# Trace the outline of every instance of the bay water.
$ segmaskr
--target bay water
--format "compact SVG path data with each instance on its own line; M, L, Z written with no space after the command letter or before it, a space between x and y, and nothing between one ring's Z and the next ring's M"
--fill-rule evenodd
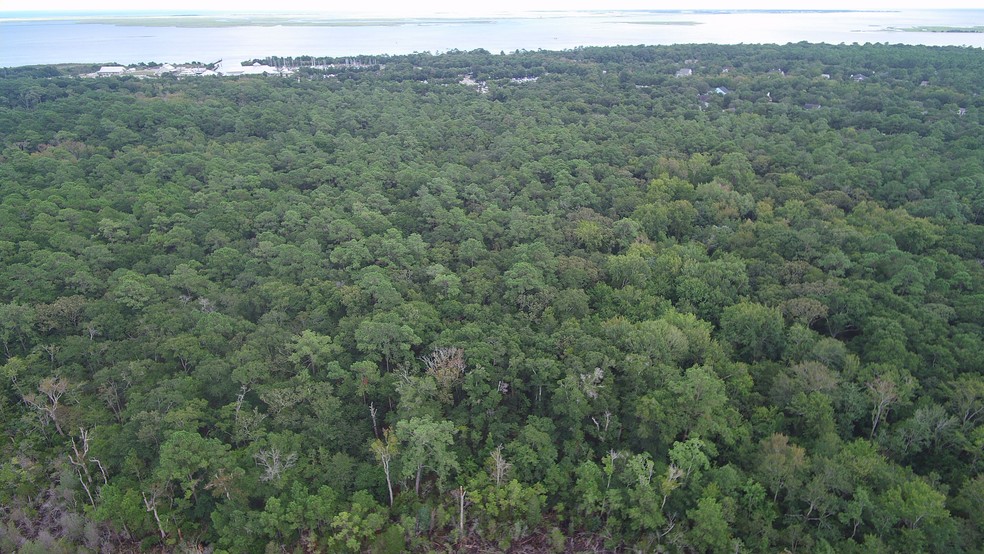
M125 14L26 14L0 13L0 67L63 63L205 62L242 60L270 56L351 56L482 49L495 53L522 50L564 50L582 46L645 45L693 43L738 44L806 42L836 44L867 43L984 46L984 33L950 32L911 32L896 30L920 26L984 27L984 10L904 10L879 12L647 12L643 11L583 12L545 12L488 18L458 19L333 21L320 23L289 21L238 25L235 18L210 27L209 18L195 20L193 25L140 24L148 19L135 19L128 23L107 22L107 18L123 18Z

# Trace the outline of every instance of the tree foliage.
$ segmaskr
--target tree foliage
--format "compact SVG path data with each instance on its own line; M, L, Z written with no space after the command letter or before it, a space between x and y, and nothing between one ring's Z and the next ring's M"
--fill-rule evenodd
M535 550L703 552L886 551L973 552L980 549L984 452L984 180L980 52L972 48L804 45L604 47L494 55L484 51L378 57L371 65L339 64L328 75L307 58L270 61L304 66L297 78L75 79L59 68L4 71L0 86L0 453L0 551L328 551ZM488 88L460 84L466 74Z

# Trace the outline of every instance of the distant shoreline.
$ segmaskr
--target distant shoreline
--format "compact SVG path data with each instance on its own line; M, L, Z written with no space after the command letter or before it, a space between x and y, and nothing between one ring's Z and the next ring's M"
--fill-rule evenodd
M319 12L298 12L287 14L268 11L251 12L203 11L196 12L148 11L0 11L0 24L24 22L63 21L76 23L107 24L121 26L166 26L183 27L268 26L281 25L304 26L382 26L412 24L480 23L503 19L522 19L584 16L625 15L754 15L773 14L778 15L860 13L894 13L900 10L892 10L754 9L740 9L612 10L594 9L590 10L547 10L506 12L469 15L452 13L422 16L389 17L378 14ZM665 23L659 22L652 24L683 25L696 23L670 21Z
M302 27L387 27L409 25L485 24L495 23L494 19L474 19L470 18L456 19L328 19L319 20L288 18L218 17L176 16L174 17L138 17L81 19L74 22L81 24L96 24L126 27L160 27L193 28L252 27L274 27L279 26Z
M984 26L963 27L941 26L914 26L912 27L901 28L889 27L885 29L889 31L908 32L937 33L984 33Z
M706 10L601 10L535 11L506 13L484 16L377 17L361 17L354 14L310 13L279 14L270 12L245 13L227 12L201 12L186 13L138 11L130 12L25 12L19 17L13 12L0 12L0 25L27 22L40 22L57 21L76 24L109 25L121 27L199 28L256 27L389 27L418 25L489 24L502 20L512 20L577 17L660 15L780 15L858 13L887 13L883 10L793 10L785 9L765 10L710 9ZM634 25L675 26L696 26L704 23L691 20L655 20L651 21L625 21Z
M687 26L702 25L702 22L692 21L632 21L628 22L621 22L625 24L638 25L654 25L659 26L663 25L668 26Z
M557 50L625 44L782 44L799 42L845 44L863 41L984 48L984 33L960 32L952 28L984 26L984 10L903 11L898 12L791 10L752 11L696 10L618 10L518 12L481 16L453 16L449 13L429 14L424 17L400 17L396 14L370 15L319 13L198 12L173 10L133 12L20 12L14 20L0 18L0 34L5 45L0 50L0 67L11 67L50 63L131 63L149 60L176 61L194 59L248 59L264 54L286 55L300 51L322 56L373 55L484 49L493 52L546 49ZM924 32L899 32L919 24Z

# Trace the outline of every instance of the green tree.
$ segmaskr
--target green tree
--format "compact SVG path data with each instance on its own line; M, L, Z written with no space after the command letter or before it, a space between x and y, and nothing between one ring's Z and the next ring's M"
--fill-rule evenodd
M733 346L741 359L750 362L766 359L775 360L781 357L785 347L785 330L781 314L778 310L752 303L741 303L725 308L722 313L720 322L721 336Z
M790 445L788 436L777 433L761 442L758 467L762 479L774 493L773 501L777 500L780 492L784 489L794 489L798 487L804 477L804 473L808 466L809 460L804 449L795 445Z
M386 516L382 513L382 509L366 491L359 491L353 495L351 504L348 510L342 511L333 517L331 523L331 535L326 542L329 549L333 551L344 552L363 552L386 523Z
M732 541L729 523L726 519L722 505L714 498L705 496L699 500L695 509L688 511L687 516L693 523L687 534L689 542L698 552L725 552L730 550Z
M363 321L354 332L358 350L375 358L382 357L388 372L393 361L401 362L407 359L413 346L420 344L421 340L410 326L404 323L402 318L394 312L383 312Z
M455 430L453 423L449 421L435 421L429 416L423 416L397 422L395 433L403 443L400 458L402 470L400 475L405 479L413 477L415 493L419 496L422 478L426 469L436 474L438 488L442 489L451 472L460 470L455 453L449 449L453 445Z

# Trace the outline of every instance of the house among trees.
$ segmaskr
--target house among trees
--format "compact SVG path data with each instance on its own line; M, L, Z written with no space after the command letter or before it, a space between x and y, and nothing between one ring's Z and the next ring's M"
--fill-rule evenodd
M96 76L101 77L113 76L117 76L121 75L125 72L126 68L122 66L103 66L96 72Z
M693 76L693 70L690 68L684 68L679 70L678 70L675 75L677 77Z

